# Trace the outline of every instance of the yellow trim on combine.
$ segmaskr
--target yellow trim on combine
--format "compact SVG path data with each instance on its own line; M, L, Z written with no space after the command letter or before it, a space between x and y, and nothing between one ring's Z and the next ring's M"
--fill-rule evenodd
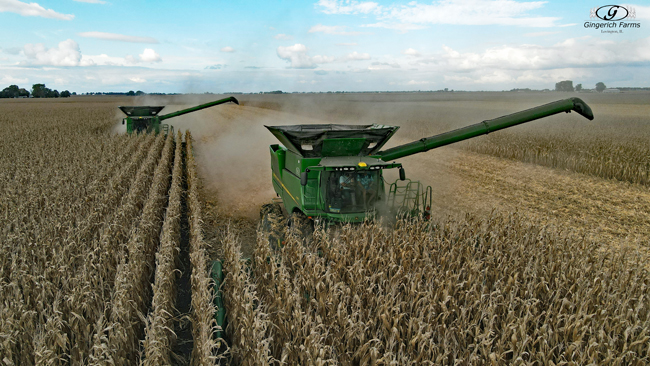
M280 180L275 173L276 172L272 172L273 177L277 180L277 181L287 193L294 201L298 206L300 206L299 202L296 199L289 191Z

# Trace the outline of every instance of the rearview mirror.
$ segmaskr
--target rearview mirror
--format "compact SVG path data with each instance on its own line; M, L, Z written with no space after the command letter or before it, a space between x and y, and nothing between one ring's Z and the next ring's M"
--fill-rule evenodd
M399 170L399 179L402 181L406 180L406 178L405 171L403 167L400 167Z
M307 184L308 176L308 172L304 171L306 172L302 172L300 176L300 183L302 186L306 186Z

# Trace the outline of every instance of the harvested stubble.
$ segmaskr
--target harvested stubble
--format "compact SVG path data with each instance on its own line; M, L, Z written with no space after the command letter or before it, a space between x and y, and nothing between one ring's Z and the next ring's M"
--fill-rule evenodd
M192 268L191 279L192 297L191 301L192 313L192 321L193 347L191 359L191 365L215 365L222 356L216 354L223 340L214 340L213 333L218 329L214 316L217 310L213 300L213 295L210 289L213 282L209 275L208 260L206 253L206 244L204 240L202 225L202 210L198 195L199 181L196 169L196 163L193 152L191 135L188 130L186 134L186 157L188 193L187 197L190 231L189 235L190 243L190 260Z
M138 341L142 338L146 311L151 299L150 279L155 265L155 253L158 246L170 182L171 165L174 151L174 137L170 134L165 140L165 145L154 175L152 184L142 211L137 229L132 232L127 244L127 257L118 266L110 306L110 319L107 326L96 336L91 357L91 364L100 365L106 364L119 365L131 365L137 363Z
M277 256L270 251L265 240L259 240L255 255L254 272L259 305L254 297L242 298L247 279L239 275L239 284L229 283L225 295L249 301L241 309L264 309L272 324L261 328L257 339L271 339L272 359L289 364L341 364L345 365L390 364L408 365L433 364L614 364L643 365L650 361L650 301L647 297L650 275L639 260L630 257L633 253L602 253L597 246L549 228L528 223L514 215L494 214L486 219L443 220L436 226L420 222L399 222L394 231L371 224L343 227L333 234L317 230L310 250L305 249L300 239L290 235ZM246 323L239 323L238 329L231 330L233 344L248 344ZM314 248L322 248L322 258L316 254Z
M169 203L167 208L160 238L160 246L156 256L156 267L151 310L147 318L143 348L143 357L140 361L140 365L171 365L171 351L176 336L173 331L174 309L176 295L177 267L178 256L180 249L180 232L181 204L183 169L182 135L179 131L176 140L176 145L171 187L169 193Z

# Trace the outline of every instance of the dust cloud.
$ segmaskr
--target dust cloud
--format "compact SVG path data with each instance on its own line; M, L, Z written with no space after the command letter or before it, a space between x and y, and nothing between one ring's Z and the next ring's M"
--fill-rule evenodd
M226 104L190 114L168 121L177 130L190 130L195 140L195 152L199 171L206 192L215 192L218 205L222 214L235 218L243 218L256 221L259 217L259 210L262 205L270 202L276 195L272 187L269 145L279 142L263 125L312 124L325 122L309 118L297 116L282 112L231 104Z

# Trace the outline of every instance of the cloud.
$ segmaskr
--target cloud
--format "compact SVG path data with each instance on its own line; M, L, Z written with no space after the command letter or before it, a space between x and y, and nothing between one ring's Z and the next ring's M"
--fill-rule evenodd
M328 71L322 70L318 70L314 71L314 74L319 75L327 75L328 73Z
M320 0L317 4L325 14L370 14L376 17L376 22L362 25L366 27L377 27L397 30L401 32L425 28L430 25L437 24L472 25L504 25L528 27L548 27L557 26L558 17L548 17L529 15L529 12L542 8L547 1L485 0L444 0L422 3L412 1L405 5L401 4L395 4L387 6L381 6L373 2L342 1L330 0Z
M23 16L34 16L52 19L65 20L72 20L75 16L71 14L62 14L50 9L46 9L37 3L29 3L29 4L16 0L0 0L0 12L9 12L16 13Z
M133 77L129 78L129 80L137 83L143 83L147 81L147 80L140 77Z
M348 54L341 58L341 61L345 61L362 60L368 60L372 57L367 53L359 53L355 51L353 52Z
M73 0L73 1L85 3L98 4L106 4L106 1L98 0Z
M387 62L374 62L367 68L370 70L385 70L389 69L402 68L399 64L395 62L391 63Z
M553 69L583 67L599 67L613 65L631 65L650 64L650 38L631 41L621 41L615 42L587 37L569 39L551 46L543 46L527 44L516 46L504 46L487 49L480 53L461 53L443 45L444 54L422 60L425 63L433 63L445 65L454 70L479 70L487 68L498 69L527 70Z
M243 68L248 69L261 69L264 67L254 66L246 66Z
M407 82L406 85L424 85L432 83L429 81L421 81L411 80Z
M378 11L382 8L377 3L369 1L360 1L362 2L351 0L318 0L317 6L321 7L321 12L328 14L367 14Z
M417 57L421 56L420 52L412 48L408 48L408 49L402 51L402 54L410 56Z
M78 45L72 38L59 43L58 47L55 47L48 49L42 43L36 44L26 44L23 50L25 55L31 63L29 64L38 65L63 66L79 66L81 59L81 53Z
M309 33L321 32L326 34L337 35L359 35L364 33L358 32L349 32L345 30L348 27L344 26L327 26L319 24L312 27L309 31Z
M6 85L14 85L27 84L30 80L26 78L15 78L9 75L1 77L0 80L0 84L3 88Z
M143 62L150 63L154 63L161 62L162 60L161 56L152 49L146 48L143 52L143 53L139 55L141 61Z
M98 32L86 32L78 33L79 36L98 39L124 42L137 43L160 43L154 38L149 37L131 36L125 35L112 33Z
M363 53L353 52L341 57L337 57L317 55L312 57L307 54L308 48L304 45L300 44L296 44L288 47L278 47L277 50L278 57L282 59L290 62L291 68L315 68L318 64L339 62L343 62L363 60L367 60L371 58L369 54Z
M16 47L12 47L10 48L6 48L2 50L2 52L13 55L18 55L22 49L23 48Z
M284 34L278 34L274 36L275 39L280 40L289 40L293 39L293 36Z
M224 64L213 64L215 65L206 66L205 69L208 70L219 70L226 67L226 65Z
M292 68L314 68L315 66L314 62L311 57L307 55L307 46L300 44L294 44L296 45L285 47L277 47L277 53L278 57L284 60L289 61Z
M631 7L635 10L636 18L636 20L650 20L650 6L637 6L635 5Z
M219 51L224 52L231 53L235 51L232 47L228 46L221 48L221 50Z

